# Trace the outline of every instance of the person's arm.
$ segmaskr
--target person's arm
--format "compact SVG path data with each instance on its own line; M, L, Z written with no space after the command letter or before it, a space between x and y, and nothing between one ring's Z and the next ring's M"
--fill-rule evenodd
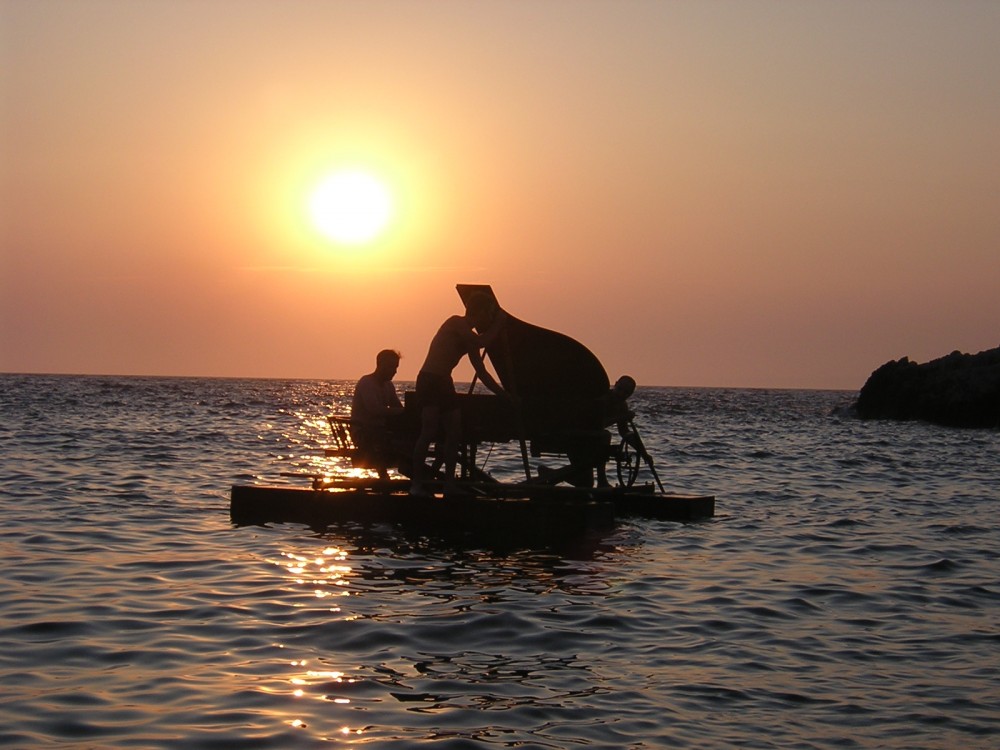
M389 401L389 411L394 414L402 412L404 407L400 400L395 387L390 381L386 386L386 391Z
M507 393L487 369L480 351L495 339L499 332L505 319L505 313L498 313L484 335L477 335L463 318L456 317L456 330L466 350L468 357L481 381L489 390L498 395L503 395Z
M361 407L362 415L351 415L361 421L373 418L380 418L395 412L395 407L385 405L382 401L379 384L373 380L367 379L359 382L356 389L357 403ZM400 404L399 410L403 409Z
M468 357L481 381L489 390L498 395L504 395L507 393L500 384L495 380L486 367L478 348L474 347L468 351Z
M378 398L377 389L373 387L372 381L367 375L356 383L351 417L352 421L365 422L370 420L378 414L381 406Z
M635 415L628 407L627 401L620 401L614 400L611 404L611 409L612 413L611 417L605 424L614 423L620 436L624 438L628 436L632 431L631 423Z

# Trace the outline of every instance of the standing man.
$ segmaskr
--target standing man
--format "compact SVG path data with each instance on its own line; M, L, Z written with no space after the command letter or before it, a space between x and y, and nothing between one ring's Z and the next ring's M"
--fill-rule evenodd
M403 408L392 381L398 369L401 356L398 351L386 349L377 353L375 370L359 378L352 398L351 435L360 453L374 465L382 479L388 478L389 442L387 423L390 416L403 413Z
M430 443L437 439L439 431L444 429L443 456L446 484L453 483L457 459L459 438L461 430L461 418L452 373L462 357L467 356L483 384L496 395L505 395L504 391L485 367L480 350L490 345L497 336L506 317L490 296L483 291L472 294L467 303L465 315L453 315L442 324L432 340L424 363L416 379L416 396L421 408L421 431L414 448L412 494L426 494L422 482L429 473L425 464Z

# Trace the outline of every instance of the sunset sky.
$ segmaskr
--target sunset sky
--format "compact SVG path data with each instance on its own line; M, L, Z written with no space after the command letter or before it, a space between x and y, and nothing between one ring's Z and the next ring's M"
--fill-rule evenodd
M875 366L904 355L919 361L1000 346L1000 1L805 1L405 2L0 0L0 372L354 378L370 370L381 347L403 351L399 380L413 380L437 325L461 309L455 283L491 283L503 307L517 317L573 336L599 356L613 378L627 371L643 385L859 388ZM349 244L324 236L309 211L320 182L343 168L360 171L382 184L393 201L387 228L368 242Z

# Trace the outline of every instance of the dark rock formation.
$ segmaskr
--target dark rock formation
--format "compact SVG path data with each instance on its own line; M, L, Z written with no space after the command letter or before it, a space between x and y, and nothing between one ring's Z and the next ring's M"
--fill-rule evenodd
M957 352L923 364L912 362L907 357L886 363L873 372L860 392L856 406L859 417L907 420L917 419L948 426L1000 428L1000 347L973 355Z

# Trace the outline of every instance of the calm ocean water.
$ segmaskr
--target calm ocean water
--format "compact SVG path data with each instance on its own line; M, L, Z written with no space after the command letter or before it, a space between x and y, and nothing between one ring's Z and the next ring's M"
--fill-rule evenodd
M475 748L997 748L1000 731L1000 432L954 430L913 423L863 422L830 414L855 396L844 392L644 388L632 400L667 491L716 494L717 518L696 525L633 519L602 536L561 550L463 549L381 528L233 527L228 514L228 488L235 482L296 482L282 473L332 468L317 449L328 439L323 416L345 408L349 382L26 376L4 375L0 385L0 746L96 748L311 748L345 746ZM506 447L491 454L487 468L499 476L517 473L517 458Z

